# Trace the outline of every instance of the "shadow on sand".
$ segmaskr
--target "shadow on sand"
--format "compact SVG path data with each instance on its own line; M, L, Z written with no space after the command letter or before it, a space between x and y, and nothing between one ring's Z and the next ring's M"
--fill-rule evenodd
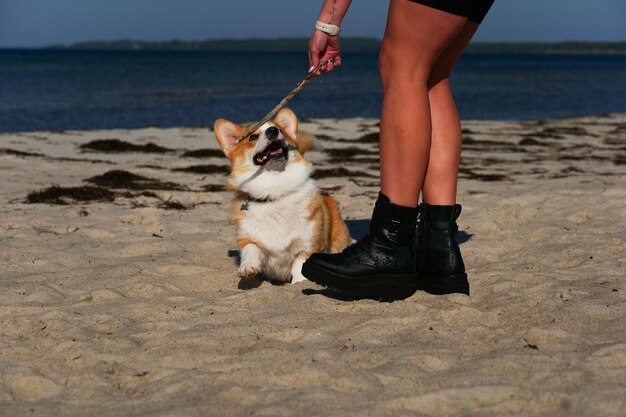
M370 219L360 219L358 220L347 220L346 223L352 238L356 240L360 239L366 235L369 227ZM264 276L252 278L243 278L239 281L238 288L244 290L248 290L258 288L265 281L269 282L274 285L283 285L285 284ZM338 293L327 289L318 290L312 289L302 289L304 295L314 295L318 294L344 301L353 301L364 298L353 297L352 295ZM456 240L459 245L469 241L473 235L463 231L459 231L456 235ZM241 256L239 251L234 249L229 249L227 253L228 257L233 258L238 268L241 261Z

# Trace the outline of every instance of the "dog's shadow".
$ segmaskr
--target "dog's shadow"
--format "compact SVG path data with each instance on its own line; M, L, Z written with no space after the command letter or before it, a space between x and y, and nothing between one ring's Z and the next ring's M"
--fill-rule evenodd
M368 232L370 221L369 219L360 219L358 220L346 220L345 222L353 239L358 240L365 236ZM238 289L247 290L258 288L264 281L276 285L284 285L284 282L278 281L266 276L262 276L251 278L241 278L238 285ZM302 292L306 295L310 295L321 294L330 297L346 301L358 299L347 295L336 293L330 290L325 289L321 290L306 289ZM456 235L456 242L460 245L470 240L473 235L464 231L459 231ZM228 252L228 256L234 260L238 268L241 261L241 255L239 251L231 248Z
M281 286L286 284L285 282L277 280L263 274L257 276L252 278L241 278L238 284L238 288L244 290L248 290L257 288L262 285L263 282L267 282L273 285ZM241 256L240 251L233 249L228 249L228 256L235 259L234 260L238 268L241 261Z

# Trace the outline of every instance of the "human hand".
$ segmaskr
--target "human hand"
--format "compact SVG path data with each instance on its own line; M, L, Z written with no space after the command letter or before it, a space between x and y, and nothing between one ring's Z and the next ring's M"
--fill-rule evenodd
M328 61L326 65L322 65L316 73L316 75L320 75L323 72L331 72L336 68L341 66L341 61L339 40L339 36L331 36L319 30L315 30L309 42L309 59L311 67L308 71L313 71L318 65L321 59L327 59Z

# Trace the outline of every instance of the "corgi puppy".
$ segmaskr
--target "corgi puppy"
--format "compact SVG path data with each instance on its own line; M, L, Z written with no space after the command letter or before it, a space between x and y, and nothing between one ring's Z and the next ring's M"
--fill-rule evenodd
M282 109L273 121L265 123L251 135L235 146L236 141L245 133L245 128L223 119L217 120L214 126L215 135L221 147L231 164L231 172L227 181L228 188L234 192L232 211L236 225L238 247L241 259L238 274L242 278L253 278L260 274L277 281L295 283L306 279L301 273L302 264L314 252L340 252L352 242L336 202L331 196L320 192L311 176L313 169L312 164L303 158L303 154L312 148L312 139L304 133L298 137L298 120L290 109Z

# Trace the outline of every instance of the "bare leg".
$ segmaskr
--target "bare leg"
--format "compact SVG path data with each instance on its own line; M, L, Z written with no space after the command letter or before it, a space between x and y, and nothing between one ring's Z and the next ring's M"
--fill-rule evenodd
M380 156L381 160L381 190L395 204L411 207L417 206L419 194L423 183L428 163L431 143L431 115L427 83L432 69L441 54L463 28L467 19L425 6L404 0L391 0L387 22L387 26L380 55L380 69L383 86L384 96L381 118Z
M461 126L455 102L451 92L449 76L456 62L478 28L479 24L468 21L456 37L443 52L433 67L428 82L432 129L432 134L429 160L422 191L424 202L434 205L452 205L456 204L457 181L461 150Z
M436 133L433 139L442 142L438 154L449 154L447 147L452 146L453 176L455 186L458 166L458 149L460 145L458 118L451 95L439 94L438 91L449 94L449 87L439 90L433 89L439 82L429 83L435 68L445 51L460 36L468 19L405 0L391 0L385 36L380 55L380 67L384 96L381 118L380 152L381 166L381 194L377 199L367 237L359 240L343 252L335 254L313 254L303 265L302 272L305 277L316 283L350 293L376 293L383 299L405 298L419 288L437 295L457 292L469 294L469 286L460 254L452 236L457 207L449 210L450 228L436 233L420 234L421 247L415 248L413 243L418 209L416 208L430 159L432 129L429 90L433 91ZM441 253L453 261L448 267L437 270L419 260L417 267L428 279L416 279L416 257L436 251L435 259L441 259ZM439 125L447 120L456 123L452 128L452 141L438 140L451 134ZM424 244L422 236L434 236L435 245L429 241ZM453 115L441 115L452 108Z

